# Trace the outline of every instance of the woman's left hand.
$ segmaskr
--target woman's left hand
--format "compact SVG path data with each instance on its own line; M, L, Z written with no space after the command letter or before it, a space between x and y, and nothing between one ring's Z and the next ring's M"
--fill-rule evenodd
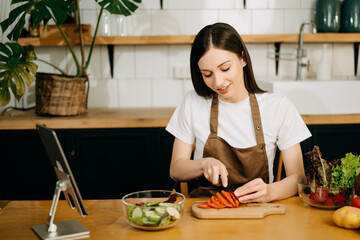
M261 178L257 178L253 180L236 189L234 192L237 197L238 197L240 202L242 203L259 202L268 202L270 201L268 189L268 184L266 184Z

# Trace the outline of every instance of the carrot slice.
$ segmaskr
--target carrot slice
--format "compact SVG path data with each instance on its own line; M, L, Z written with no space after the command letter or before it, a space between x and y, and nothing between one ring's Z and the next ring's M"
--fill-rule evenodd
M235 203L230 195L230 193L223 190L221 192L224 197L225 198L228 200L232 207L236 207L236 203Z
M231 208L232 206L232 204L218 192L217 191L216 195L221 203L227 207Z
M206 203L208 202L203 202L205 203L198 204L198 207L203 209L207 209L212 208Z
M230 195L234 201L236 205L237 208L240 204L240 202L234 193L235 192L230 192Z
M216 195L213 195L211 198L213 202L214 202L218 205L222 206L222 204L225 208L225 206L219 199Z
M217 204L212 201L211 200L210 198L207 202L208 205L212 208L220 209L225 207L221 207L221 206Z

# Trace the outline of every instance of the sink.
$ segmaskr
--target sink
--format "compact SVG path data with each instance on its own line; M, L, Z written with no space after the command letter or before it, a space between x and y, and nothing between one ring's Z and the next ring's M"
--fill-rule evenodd
M360 80L348 80L341 79L325 81L315 80L304 80L296 81L288 79L261 79L256 81L261 88L269 92L282 94L288 97L302 115L334 114L356 114L360 113L360 103L359 99L360 91Z

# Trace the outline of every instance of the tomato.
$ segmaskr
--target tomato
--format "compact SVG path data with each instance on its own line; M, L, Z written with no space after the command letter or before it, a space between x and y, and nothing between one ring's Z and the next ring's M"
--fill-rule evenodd
M351 201L351 206L355 207L360 208L360 196L356 197Z

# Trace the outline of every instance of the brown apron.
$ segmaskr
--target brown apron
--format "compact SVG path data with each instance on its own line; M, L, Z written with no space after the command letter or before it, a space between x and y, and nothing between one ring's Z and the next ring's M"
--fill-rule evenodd
M268 161L265 146L264 136L261 123L260 112L257 100L253 93L249 93L250 102L253 121L257 144L249 148L235 148L231 146L223 139L217 135L218 123L218 103L219 101L217 95L214 96L212 101L210 119L210 134L205 144L204 148L203 157L212 157L218 159L225 165L228 172L228 187L233 191L237 189L240 186L256 178L262 178L265 183L269 183L269 178ZM203 176L197 179L197 185L194 190L190 193L190 197L209 197L222 189L214 185Z

